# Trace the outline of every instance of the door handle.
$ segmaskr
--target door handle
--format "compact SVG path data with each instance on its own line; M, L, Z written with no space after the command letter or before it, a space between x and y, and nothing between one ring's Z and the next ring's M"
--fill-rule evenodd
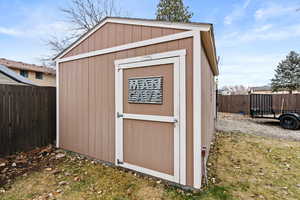
M124 115L118 112L117 113L117 118L122 118Z

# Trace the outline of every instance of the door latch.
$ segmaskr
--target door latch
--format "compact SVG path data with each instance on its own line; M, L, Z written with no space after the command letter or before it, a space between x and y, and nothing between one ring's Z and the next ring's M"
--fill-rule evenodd
M117 158L117 163L118 165L123 164L125 163L123 162L118 159Z
M117 118L122 118L123 116L124 115L118 112L117 113Z

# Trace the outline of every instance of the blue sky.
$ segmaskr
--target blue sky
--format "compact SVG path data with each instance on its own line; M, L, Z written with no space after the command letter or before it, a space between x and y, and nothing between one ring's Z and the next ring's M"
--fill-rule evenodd
M217 52L220 57L220 71L219 82L220 86L229 85L236 85L255 86L268 84L273 76L277 63L284 58L291 49L300 52L300 9L300 0L228 0L224 1L216 0L185 0L184 2L194 14L192 21L213 23L215 29ZM70 0L61 0L57 1L49 0L0 0L0 57L31 63L39 64L39 58L49 54L49 49L44 43L50 35L63 36L70 27L58 9L69 4ZM158 0L119 0L119 4L122 9L128 13L129 17L154 18L156 7Z

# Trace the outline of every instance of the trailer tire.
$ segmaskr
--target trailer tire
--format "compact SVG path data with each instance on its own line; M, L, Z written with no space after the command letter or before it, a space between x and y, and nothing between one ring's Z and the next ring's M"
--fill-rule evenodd
M300 125L300 121L294 116L290 115L285 115L281 117L280 118L280 123L281 127L285 128L283 129L288 129L295 130L299 129Z

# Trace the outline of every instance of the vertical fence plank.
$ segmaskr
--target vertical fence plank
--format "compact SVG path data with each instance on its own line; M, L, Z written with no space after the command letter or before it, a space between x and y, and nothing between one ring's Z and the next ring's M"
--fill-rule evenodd
M54 142L56 138L56 88L50 87L34 87L28 86L6 85L0 85L0 157L22 151L26 151L37 147L46 145Z
M239 113L243 112L244 113L249 114L250 110L250 95L218 95L218 111L221 112L235 113ZM276 113L280 112L282 108L285 110L296 111L300 112L300 94L272 94L273 109ZM268 102L261 102L262 106ZM254 98L258 98L260 97L256 97Z

